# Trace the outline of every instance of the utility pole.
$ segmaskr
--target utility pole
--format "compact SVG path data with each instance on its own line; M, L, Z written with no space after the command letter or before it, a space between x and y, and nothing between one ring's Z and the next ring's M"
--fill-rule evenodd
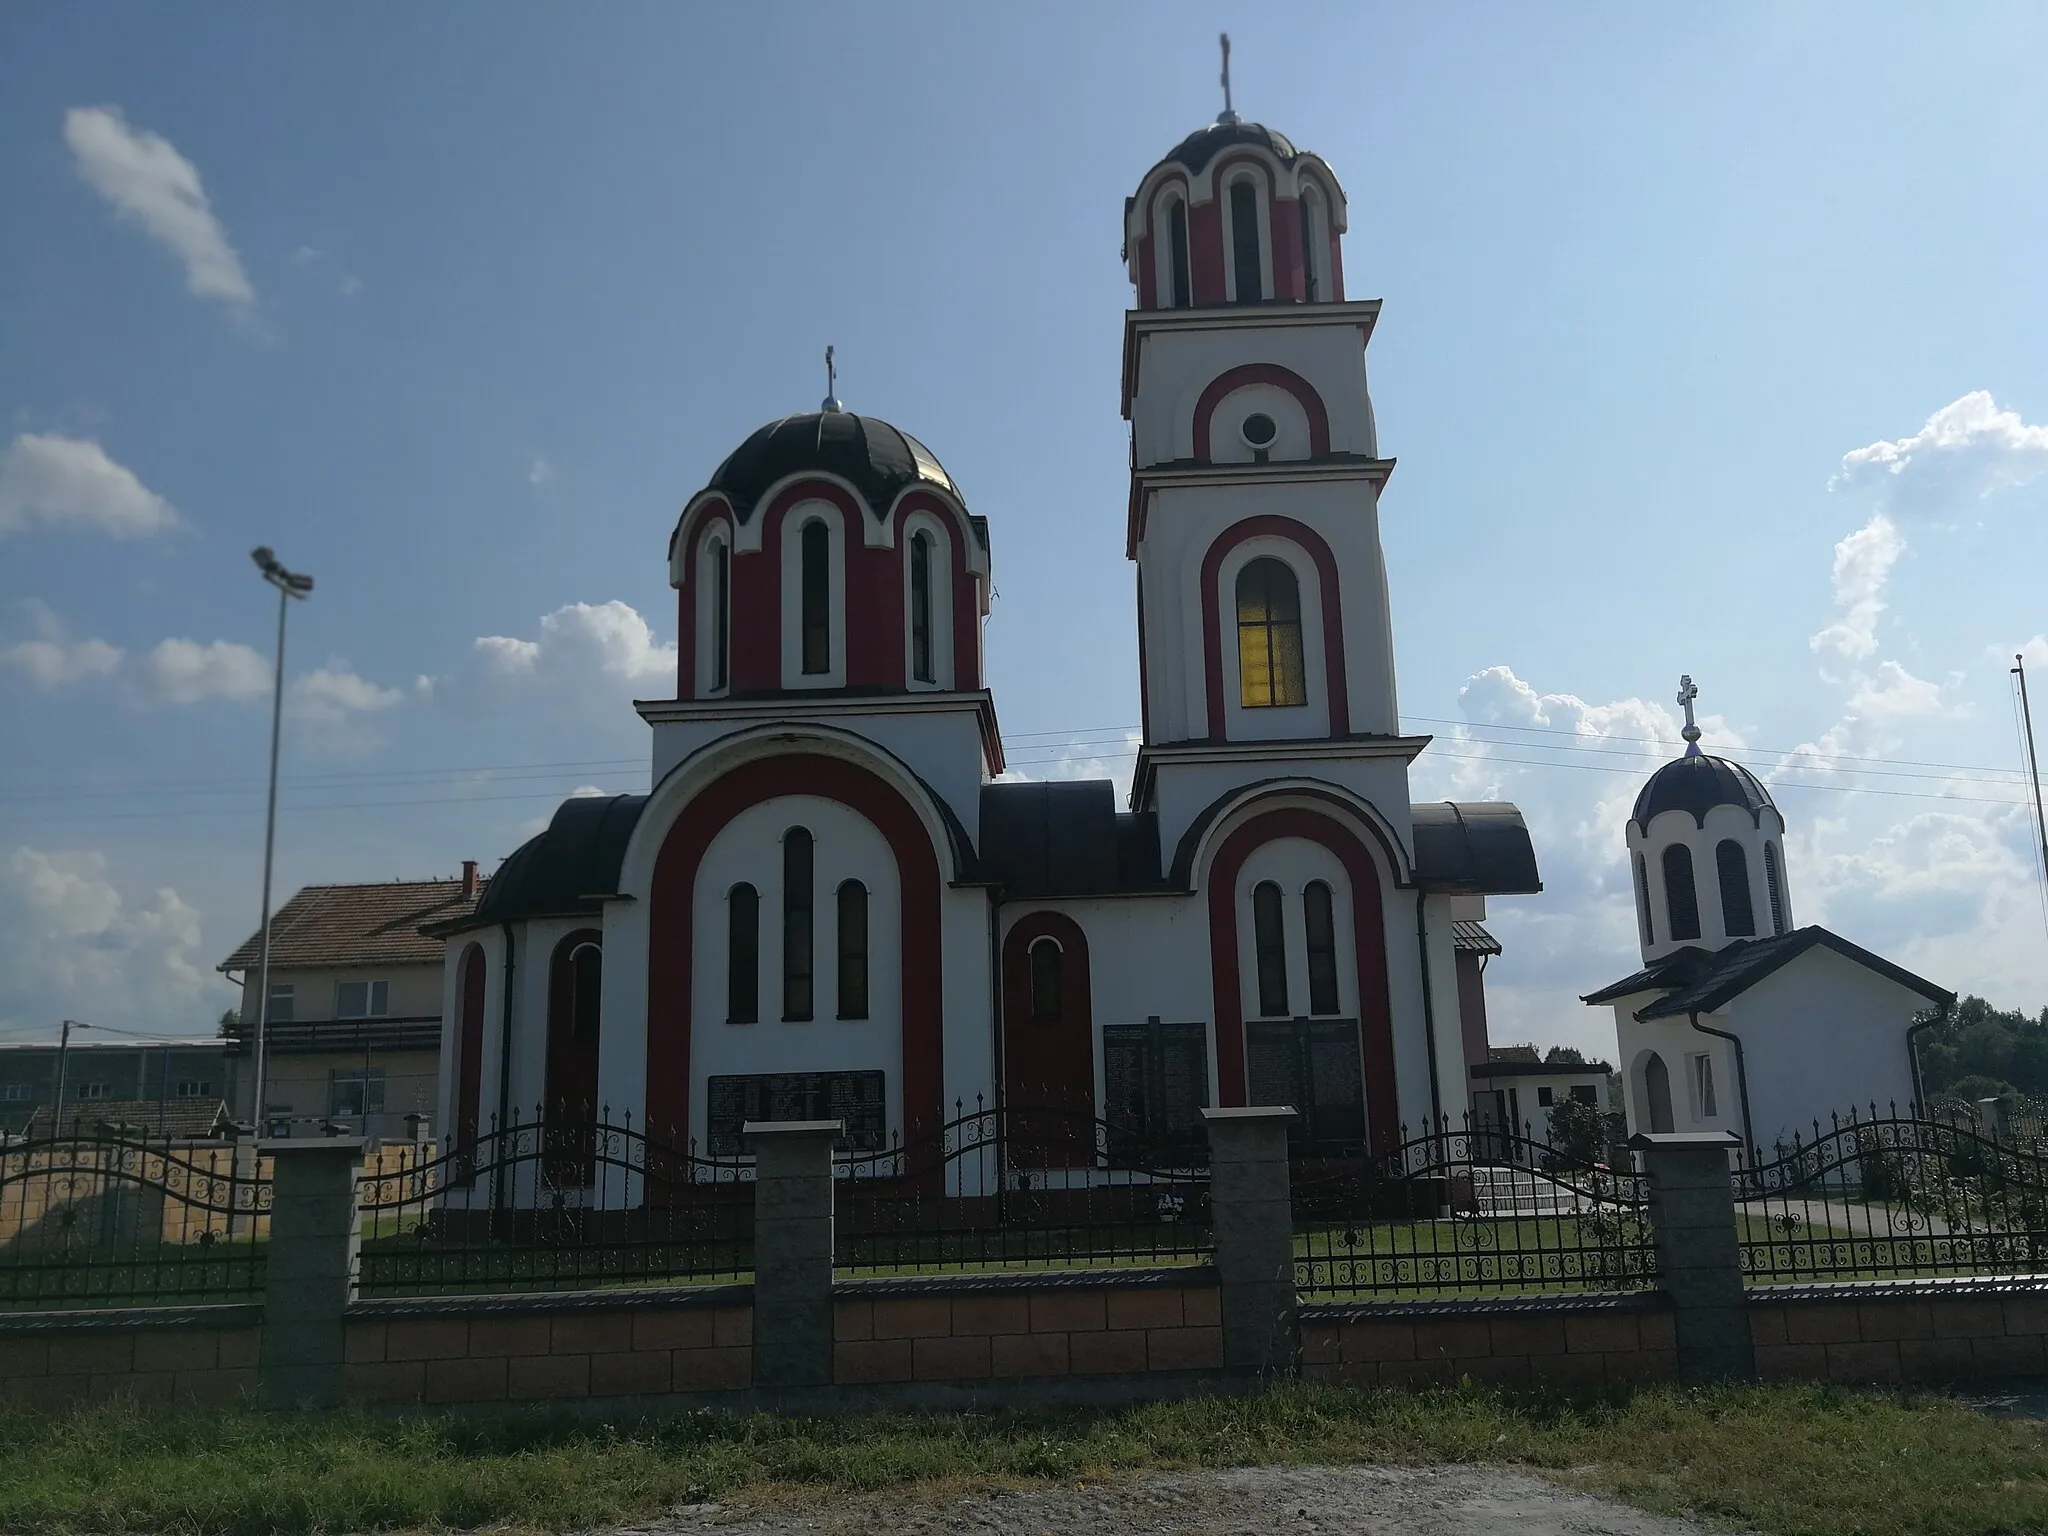
M62 1022L56 1074L55 1097L52 1113L52 1138L56 1139L61 1129L61 1116L65 1086L69 1038L74 1027L81 1028L87 1027L66 1017Z
M2043 861L2044 878L2048 878L2048 814L2043 811L2043 792L2031 718L2024 666L2024 655L2015 653L2016 666L2011 671L2018 681L2023 731L2027 753Z

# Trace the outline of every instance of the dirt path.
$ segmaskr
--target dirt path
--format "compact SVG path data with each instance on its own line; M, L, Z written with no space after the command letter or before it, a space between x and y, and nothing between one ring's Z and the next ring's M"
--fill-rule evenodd
M1438 1468L1257 1468L1143 1475L1098 1483L934 1497L898 1494L849 1496L801 1509L749 1511L711 1506L687 1510L644 1530L610 1532L608 1536L1011 1536L1336 1536L1629 1536L1701 1536L1715 1526L1646 1514L1501 1469L1451 1465Z

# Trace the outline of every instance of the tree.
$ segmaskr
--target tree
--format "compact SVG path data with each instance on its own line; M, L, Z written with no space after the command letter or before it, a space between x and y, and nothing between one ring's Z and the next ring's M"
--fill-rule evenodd
M1943 1012L1926 1016L1933 1021L1917 1038L1923 1092L1930 1098L1956 1096L1969 1079L1989 1080L2008 1090L2035 1097L2048 1097L2048 1008L2032 1019L2020 1012L1996 1010L1984 999L1970 994ZM1970 1083L1971 1096L1982 1097L1981 1083Z
M1557 1159L1586 1165L1600 1160L1607 1130L1606 1119L1597 1104L1568 1096L1557 1101L1548 1111L1548 1143Z
M1545 1053L1544 1060L1546 1064L1559 1065L1587 1065L1585 1058L1579 1048L1563 1045L1552 1045Z
M238 1039L242 1032L239 1012L234 1009L228 1009L221 1016L217 1033L219 1038L228 1039Z

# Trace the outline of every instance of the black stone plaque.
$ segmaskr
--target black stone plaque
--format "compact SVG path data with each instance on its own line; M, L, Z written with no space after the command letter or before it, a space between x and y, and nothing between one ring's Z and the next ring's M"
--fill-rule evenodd
M839 1147L862 1151L883 1150L886 1140L885 1073L876 1070L711 1076L707 1081L708 1148L712 1156L737 1156L745 1151L740 1131L747 1121L839 1119L847 1129Z

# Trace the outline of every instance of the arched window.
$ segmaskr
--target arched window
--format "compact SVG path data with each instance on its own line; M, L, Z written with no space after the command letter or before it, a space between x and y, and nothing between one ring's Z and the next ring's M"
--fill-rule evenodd
M1320 190L1305 182L1299 200L1299 218L1302 248L1304 299L1309 302L1316 302L1324 298L1323 267L1327 249L1327 228L1325 206Z
M1192 306L1187 207L1183 199L1176 197L1169 204L1167 210L1168 302L1172 308L1186 308Z
M729 686L730 546L722 539L712 545L709 576L711 606L709 644L710 649L709 688L717 692Z
M830 533L823 521L813 520L803 526L801 533L801 644L802 673L810 675L830 673L831 594L830 589Z
M1261 557L1248 562L1237 575L1236 598L1242 705L1247 708L1305 706L1307 698L1299 590L1294 571L1284 562L1274 557Z
M1782 935L1787 929L1782 877L1777 846L1774 842L1765 842L1764 857L1768 897L1773 935Z
M1256 885L1252 895L1259 1009L1261 1016L1284 1017L1290 1013L1288 993L1282 892L1277 884L1267 881Z
M1682 844L1671 844L1662 854L1662 870L1666 892L1670 934L1672 940L1692 940L1701 937L1700 921L1692 856L1688 847Z
M868 890L859 880L845 880L837 889L838 1018L846 1020L869 1018L868 975Z
M1330 885L1322 881L1313 881L1304 891L1304 911L1308 966L1308 978L1311 1014L1328 1015L1340 1011L1333 901Z
M1646 862L1642 854L1638 853L1634 860L1635 884L1642 943L1645 948L1653 946L1656 942L1653 916L1648 887Z
M910 546L910 584L912 672L914 682L935 683L937 679L933 656L932 551L932 539L928 533L920 531L913 535Z
M1259 303L1263 298L1258 213L1259 187L1252 179L1245 177L1232 182L1229 189L1229 204L1232 228L1232 246L1235 282L1234 300L1241 304Z
M1034 1022L1059 1022L1063 1016L1062 993L1062 970L1063 952L1058 941L1050 937L1042 937L1033 942L1029 951L1029 968L1031 1017Z
M1647 1059L1644 1068L1644 1096L1650 1123L1649 1130L1655 1134L1670 1134L1674 1129L1668 1068L1660 1055L1652 1051Z
M1745 850L1737 840L1727 839L1719 842L1716 848L1716 866L1722 909L1724 933L1730 937L1754 936L1756 931L1753 902Z
M785 834L783 844L783 1017L786 1022L809 1021L814 1017L813 986L814 973L813 934L813 838L806 828L792 826Z
M728 933L728 1023L752 1023L758 1021L759 897L755 886L740 882L732 887L727 897Z
M598 944L586 942L578 946L571 955L571 1035L576 1041L595 1043L599 1037L602 977L602 951Z

